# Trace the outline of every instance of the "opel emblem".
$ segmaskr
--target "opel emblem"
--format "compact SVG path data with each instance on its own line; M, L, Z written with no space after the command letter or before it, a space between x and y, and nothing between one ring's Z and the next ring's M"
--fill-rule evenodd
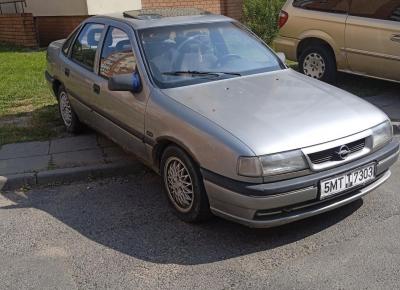
M342 145L336 153L338 157L340 160L344 160L348 157L351 152L348 146L346 145Z

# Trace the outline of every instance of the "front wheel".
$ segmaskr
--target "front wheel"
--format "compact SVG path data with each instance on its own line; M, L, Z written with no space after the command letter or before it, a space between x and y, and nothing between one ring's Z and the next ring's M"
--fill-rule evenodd
M326 82L331 83L335 82L337 73L336 62L335 57L331 51L323 46L316 46L305 49L300 55L299 60L299 68L300 72L310 77Z
M163 179L165 191L170 204L174 210L175 214L182 220L186 222L197 222L209 219L211 215L209 203L198 166L193 161L183 150L175 146L170 146L165 151L161 160L161 175Z

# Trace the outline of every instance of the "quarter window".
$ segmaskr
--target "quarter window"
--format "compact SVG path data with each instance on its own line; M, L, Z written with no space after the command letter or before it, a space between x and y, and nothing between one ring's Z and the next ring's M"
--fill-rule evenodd
M86 24L80 33L73 45L72 48L71 58L78 63L91 70L93 70L96 54L97 49L104 29L104 25L100 24Z
M134 73L136 68L136 60L129 37L125 32L117 28L110 28L105 39L103 48L101 56L100 75L106 78L109 78L115 75Z
M63 45L62 50L64 54L64 55L68 55L69 49L73 40L75 39L75 37L79 31L78 27L69 38L65 41Z
M349 7L349 0L296 0L293 2L293 6L299 8L311 10L321 11L333 13L348 13Z
M351 4L350 14L356 16L371 18L385 20L395 21L400 22L400 0L382 0L378 1L362 0L352 0L352 6Z

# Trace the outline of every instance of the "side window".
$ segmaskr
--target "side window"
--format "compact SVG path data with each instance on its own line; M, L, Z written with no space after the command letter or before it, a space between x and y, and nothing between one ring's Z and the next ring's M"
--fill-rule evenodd
M306 9L311 10L322 11L332 13L348 13L349 9L349 0L296 0L292 3L294 7Z
M74 43L72 49L71 58L75 61L81 64L87 68L93 70L97 48L101 38L104 29L104 25L100 24L86 24L84 28L81 31L78 37Z
M350 14L356 16L371 18L385 20L395 21L400 22L400 0L382 0L378 1L358 0L352 0L352 6L351 4Z
M134 73L136 68L136 58L133 51L129 37L125 32L117 28L110 28L107 33L104 43L101 56L100 71L100 75L106 78L109 78L115 75L122 74Z
M68 55L69 49L71 45L72 42L79 31L79 28L77 28L64 43L62 49L62 50L64 54L64 55Z

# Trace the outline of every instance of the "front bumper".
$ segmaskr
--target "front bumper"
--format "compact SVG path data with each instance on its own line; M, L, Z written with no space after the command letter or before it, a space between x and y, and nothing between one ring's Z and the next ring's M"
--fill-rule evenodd
M252 184L235 181L222 177L203 169L204 184L209 198L211 210L214 214L240 223L250 227L271 227L281 225L329 211L355 201L383 184L391 175L389 168L399 159L399 145L398 141L393 141L383 148L363 158L336 168L293 179L278 182L261 184ZM372 182L350 192L343 193L322 201L318 200L318 189L319 181L363 166L372 162L376 162L376 179Z

